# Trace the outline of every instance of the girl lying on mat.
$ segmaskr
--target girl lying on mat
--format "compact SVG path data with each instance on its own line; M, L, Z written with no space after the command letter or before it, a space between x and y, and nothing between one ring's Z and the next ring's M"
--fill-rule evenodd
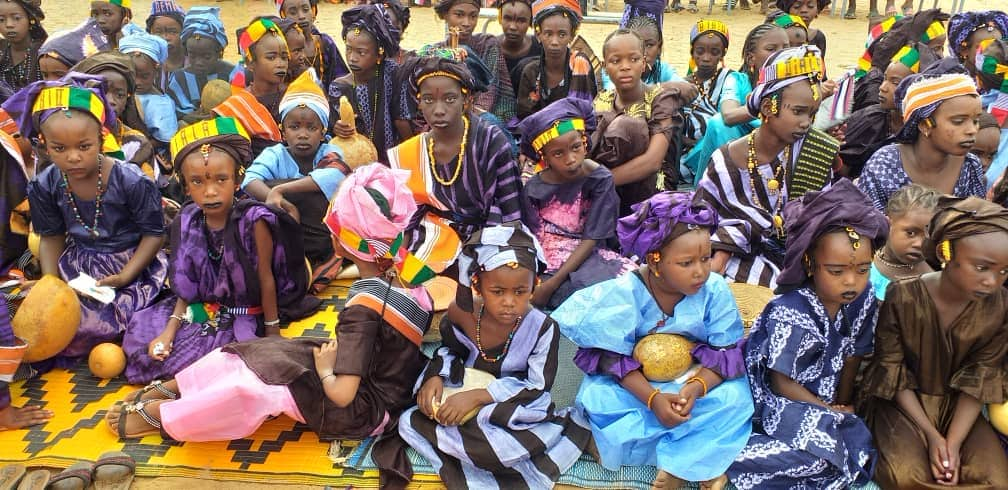
M109 428L125 439L155 433L183 441L211 441L239 439L252 434L266 420L281 413L308 425L323 440L363 438L383 434L412 399L411 386L425 364L419 346L430 319L432 302L425 290L412 284L433 276L426 267L415 268L416 259L398 247L403 229L417 208L406 185L407 173L374 164L358 168L340 187L325 221L334 235L337 253L354 261L363 277L351 285L345 308L339 313L338 340L269 337L231 344L215 350L182 371L173 380L163 383L155 382L112 406L106 418ZM403 263L409 264L410 275L403 276Z

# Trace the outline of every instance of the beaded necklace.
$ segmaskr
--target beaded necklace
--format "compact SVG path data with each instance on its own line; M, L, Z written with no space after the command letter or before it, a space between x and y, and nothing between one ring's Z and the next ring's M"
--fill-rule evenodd
M463 116L464 129L460 144L456 167L451 178L447 180L441 178L436 167L435 150L435 142L433 136L433 132L428 133L427 138L427 147L430 169L433 176L437 182L446 187L454 184L460 175L463 163L466 142L469 129L469 117Z
M902 270L911 271L916 264L907 264L897 263L887 260L884 255L884 249L880 248L875 254L874 258L883 264L892 269L897 271Z
M648 266L648 270L646 278L646 285L656 304L658 308L662 315L661 319L657 321L654 328L660 328L664 327L667 321L671 315L665 312L660 303L657 296L654 288L651 282L651 275L650 266Z
M783 188L786 180L787 165L790 160L790 146L785 146L784 157L775 171L770 162L773 177L765 183L768 201L766 207L761 203L756 188L756 176L759 175L762 183L764 178L757 170L759 163L756 158L755 135L758 131L758 128L747 136L747 166L749 174L752 201L755 206L768 212L772 217L772 222L779 238L784 238L784 222L781 213L784 202L788 199ZM775 205L770 205L770 194L778 197Z
M219 246L215 249L212 244L211 234L209 228L206 223L206 219L205 214L201 213L200 220L201 225L207 245L206 246L208 255L213 263L218 263L222 260L224 245L224 240L222 240Z
M99 154L98 161L97 190L95 200L95 213L92 227L88 226L81 217L77 203L65 172L61 172L65 192L75 218L78 223L92 236L96 238L99 236L98 222L101 215L101 207L105 190L102 176L103 156Z
M324 58L322 58L323 63L317 65L316 62L322 57L321 52L321 46L318 37L314 33L310 33L314 42L315 47L315 51L314 55L311 60L310 65L316 68L318 72L319 80L325 80L325 67Z
M501 353L495 357L492 358L487 355L484 350L481 343L481 322L485 309L485 304L481 306L480 311L476 319L476 323L475 327L476 333L476 342L479 353L483 360L490 363L496 363L506 355L515 333L523 318L521 315L517 317L514 325L509 333Z
M698 97L694 100L693 107L695 108L700 105L700 101L705 100L709 102L714 102L709 99L709 93L705 87L706 82L710 82L712 87L717 80L721 72L720 68L707 80L699 80L695 73L693 75L694 85L698 91Z

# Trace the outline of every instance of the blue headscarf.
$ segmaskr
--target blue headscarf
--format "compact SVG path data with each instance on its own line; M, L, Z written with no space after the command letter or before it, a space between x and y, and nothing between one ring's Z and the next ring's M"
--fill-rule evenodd
M148 56L158 64L162 64L166 61L168 54L168 44L163 38L142 31L133 33L122 38L119 43L119 49L121 53L128 54L138 52Z
M180 38L181 41L184 45L190 37L196 35L209 37L213 39L220 45L222 49L228 45L227 36L222 22L220 19L220 7L193 7L186 15L183 23L183 27Z

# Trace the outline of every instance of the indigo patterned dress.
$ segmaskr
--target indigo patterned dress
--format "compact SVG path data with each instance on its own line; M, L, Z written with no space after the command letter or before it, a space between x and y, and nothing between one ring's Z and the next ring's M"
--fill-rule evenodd
M582 241L588 239L597 241L595 250L567 279L554 293L547 306L555 308L576 291L635 269L637 265L610 248L616 236L616 223L619 201L615 189L611 172L602 165L598 165L590 174L573 182L558 184L551 184L544 181L538 173L525 184L525 194L529 204L530 225L543 248L547 264L546 275L553 275L569 258Z
M81 221L89 226L95 223L96 203L75 197L80 219L75 218L61 173L57 165L50 165L27 185L33 227L40 236L67 236L67 245L59 261L59 275L67 282L85 273L96 279L119 273L133 255L141 239L146 236L163 236L165 232L161 196L154 182L143 174L137 166L112 159L108 174L103 176L105 190L102 196L97 237L86 231ZM56 367L66 367L73 364L77 357L86 355L99 343L116 341L125 330L134 313L153 304L161 291L168 272L166 254L161 250L131 284L116 289L115 299L106 305L88 297L80 297L82 316L80 325L71 343L55 360Z
M687 421L672 428L664 426L645 404L620 385L620 379L640 366L631 356L636 343L650 333L679 334L714 355L702 355L694 348L694 357L709 360L726 357L726 351L733 351L743 336L743 327L733 295L721 275L711 274L699 292L681 299L672 315L666 318L637 271L576 292L552 314L567 337L580 347L574 362L586 372L575 403L586 412L603 466L616 471L623 465L651 465L688 481L706 481L722 475L749 439L753 406L748 382L742 368L738 365L738 376L728 379L697 400ZM618 365L637 364L618 376L608 369L588 369L582 358L586 350L602 351L624 358ZM672 382L650 382L653 387L667 393L678 393L697 366Z
M405 83L396 86L397 74L400 65L394 59L386 59L380 66L380 73L365 84L353 85L351 77L337 79L327 88L332 113L338 114L340 96L345 96L351 104L356 114L356 126L361 134L369 137L376 147L379 161L388 165L387 151L400 143L400 137L395 124L396 120L413 121L413 110L409 101L409 84Z
M517 329L506 352L503 345L486 351L489 356L504 355L497 363L489 363L482 359L475 343L463 331L446 320L441 325L443 343L417 382L416 390L430 377L441 376L446 386L459 386L463 381L464 367L471 367L491 373L496 378L487 389L495 402L481 408L474 418L457 427L443 427L425 415L415 406L402 414L399 423L399 432L402 439L427 459L438 472L448 488L492 489L548 488L575 463L590 442L591 434L580 412L569 409L556 409L549 393L557 373L560 328L547 314L533 308L526 315Z
M904 168L899 143L892 143L878 149L866 162L861 174L855 184L873 203L878 210L884 211L891 196L899 189L913 183ZM966 197L973 196L984 198L987 194L986 178L979 160L975 155L968 153L965 158L958 177L954 185L953 194L957 197Z
M192 202L180 212L171 226L170 239L172 254L169 262L171 294L149 308L136 312L123 339L123 348L127 356L126 378L132 384L144 384L155 379L167 379L216 348L235 341L244 341L256 338L262 326L263 314L227 310L231 308L261 308L261 294L257 269L258 263L254 232L255 223L262 221L268 225L274 241L272 268L276 283L277 299L281 319L295 319L309 315L319 306L319 299L307 295L308 277L299 225L286 213L277 211L253 200L244 199L236 202L224 230L208 231L199 207ZM170 355L163 361L157 361L148 355L148 344L164 330L179 297L190 304L205 303L220 305L222 309L215 322L186 323L177 330ZM223 251L219 261L212 260L209 251L220 247Z
M756 321L747 341L746 364L756 409L753 419L753 432L748 443L729 470L730 479L737 488L844 489L853 484L863 485L870 482L875 456L871 433L863 420L856 415L827 409L810 403L795 401L773 392L770 373L775 372L785 375L828 404L836 403L836 392L845 360L854 356L864 356L872 352L878 305L873 288L869 286L851 303L841 308L835 319L831 321L821 301L811 288L803 287L774 298Z

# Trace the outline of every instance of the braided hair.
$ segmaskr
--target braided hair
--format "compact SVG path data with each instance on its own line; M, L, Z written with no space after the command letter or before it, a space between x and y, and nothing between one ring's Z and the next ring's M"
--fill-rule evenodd
M760 67L754 67L748 66L747 59L747 55L755 52L757 43L768 33L778 29L783 30L782 28L774 24L768 23L764 23L758 25L751 30L746 37L742 47L742 64L739 71L748 75L751 84L755 85Z
M627 24L626 29L639 34L642 30L650 28L655 30L659 44L659 53L653 64L646 67L646 72L641 80L646 84L655 84L660 82L661 76L661 46L663 45L662 32L656 20L650 16L644 15L639 15L632 18Z

